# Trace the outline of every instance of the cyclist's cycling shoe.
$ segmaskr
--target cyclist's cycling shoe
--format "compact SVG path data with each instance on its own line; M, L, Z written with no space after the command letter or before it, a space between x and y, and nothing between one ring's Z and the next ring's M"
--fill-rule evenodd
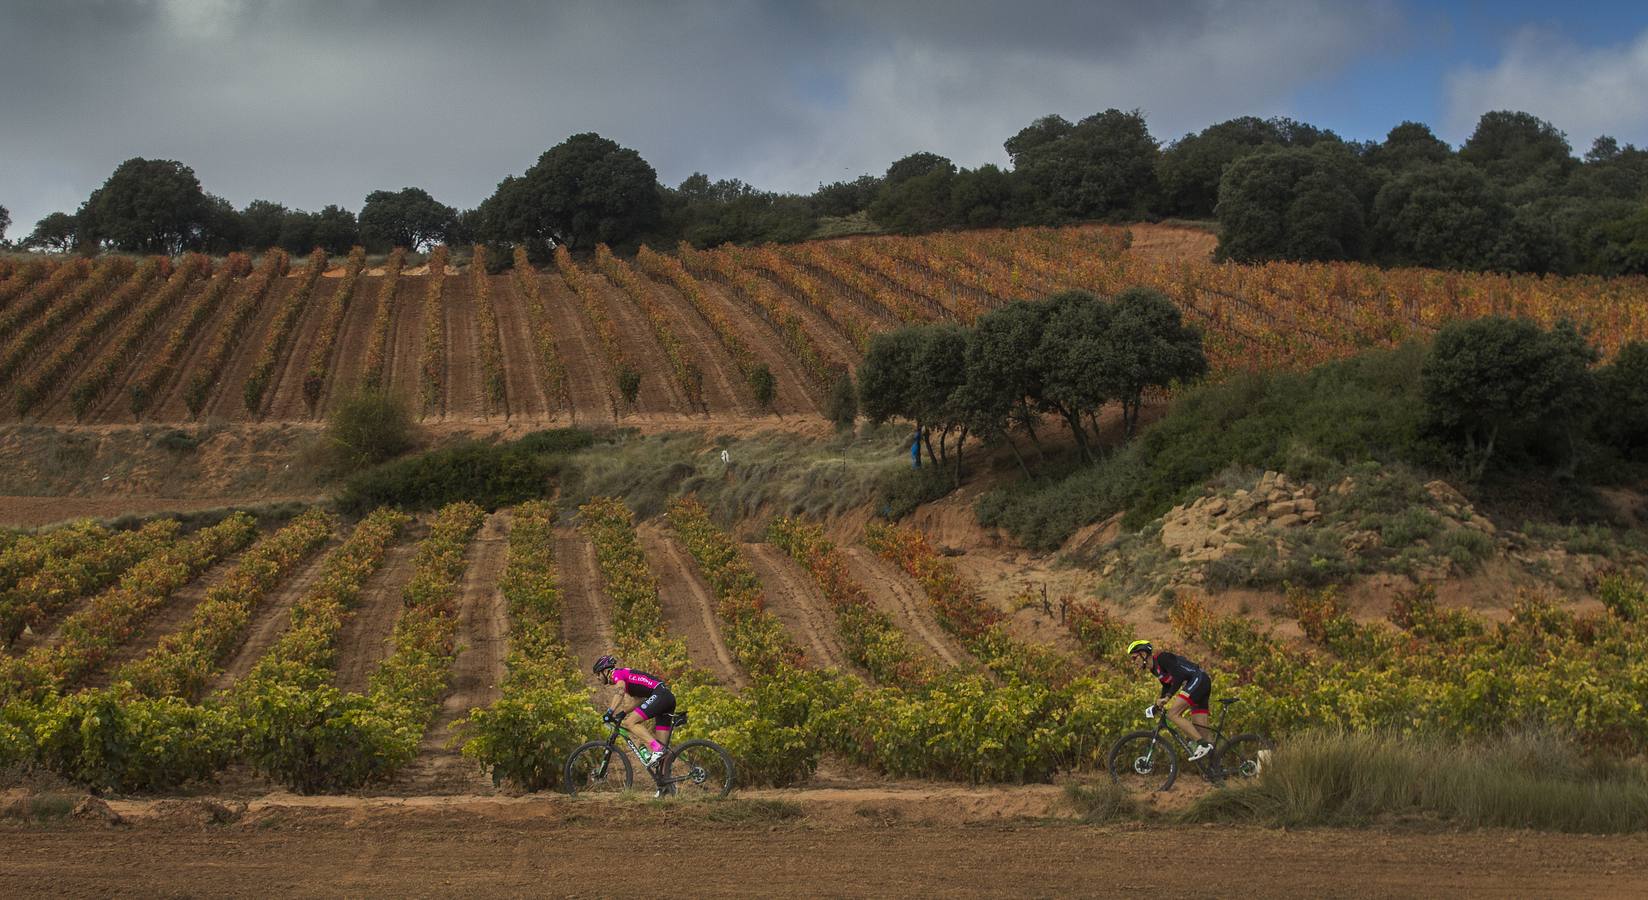
M1195 761L1205 757L1213 749L1213 745L1209 742L1200 742L1195 747L1191 754L1189 755L1188 760Z

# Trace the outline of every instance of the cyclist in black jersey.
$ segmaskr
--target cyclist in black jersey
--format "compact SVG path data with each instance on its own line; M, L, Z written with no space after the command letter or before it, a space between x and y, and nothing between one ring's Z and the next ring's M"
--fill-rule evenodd
M1128 653L1141 670L1149 670L1162 684L1158 701L1147 711L1147 716L1158 709L1196 745L1188 759L1196 760L1206 756L1213 746L1199 726L1208 726L1210 722L1209 705L1212 679L1203 669L1184 657L1168 652L1155 652L1148 640L1135 640L1128 647Z

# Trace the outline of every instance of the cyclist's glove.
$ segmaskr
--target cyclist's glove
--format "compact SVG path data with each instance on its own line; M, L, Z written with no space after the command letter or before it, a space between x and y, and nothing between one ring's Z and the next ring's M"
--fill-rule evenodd
M603 714L603 721L610 723L617 723L622 720L622 716L618 714L615 710L609 709Z

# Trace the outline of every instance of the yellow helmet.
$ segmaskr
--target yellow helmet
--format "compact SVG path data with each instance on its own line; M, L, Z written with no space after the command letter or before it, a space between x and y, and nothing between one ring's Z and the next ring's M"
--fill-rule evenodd
M1141 651L1148 653L1153 649L1150 640L1138 639L1129 644L1127 650L1128 656Z

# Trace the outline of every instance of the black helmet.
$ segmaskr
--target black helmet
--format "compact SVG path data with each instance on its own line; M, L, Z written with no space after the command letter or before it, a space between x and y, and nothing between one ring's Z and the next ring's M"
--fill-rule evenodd
M592 668L592 672L598 676L611 671L617 667L618 661L613 655L603 655L596 660Z

